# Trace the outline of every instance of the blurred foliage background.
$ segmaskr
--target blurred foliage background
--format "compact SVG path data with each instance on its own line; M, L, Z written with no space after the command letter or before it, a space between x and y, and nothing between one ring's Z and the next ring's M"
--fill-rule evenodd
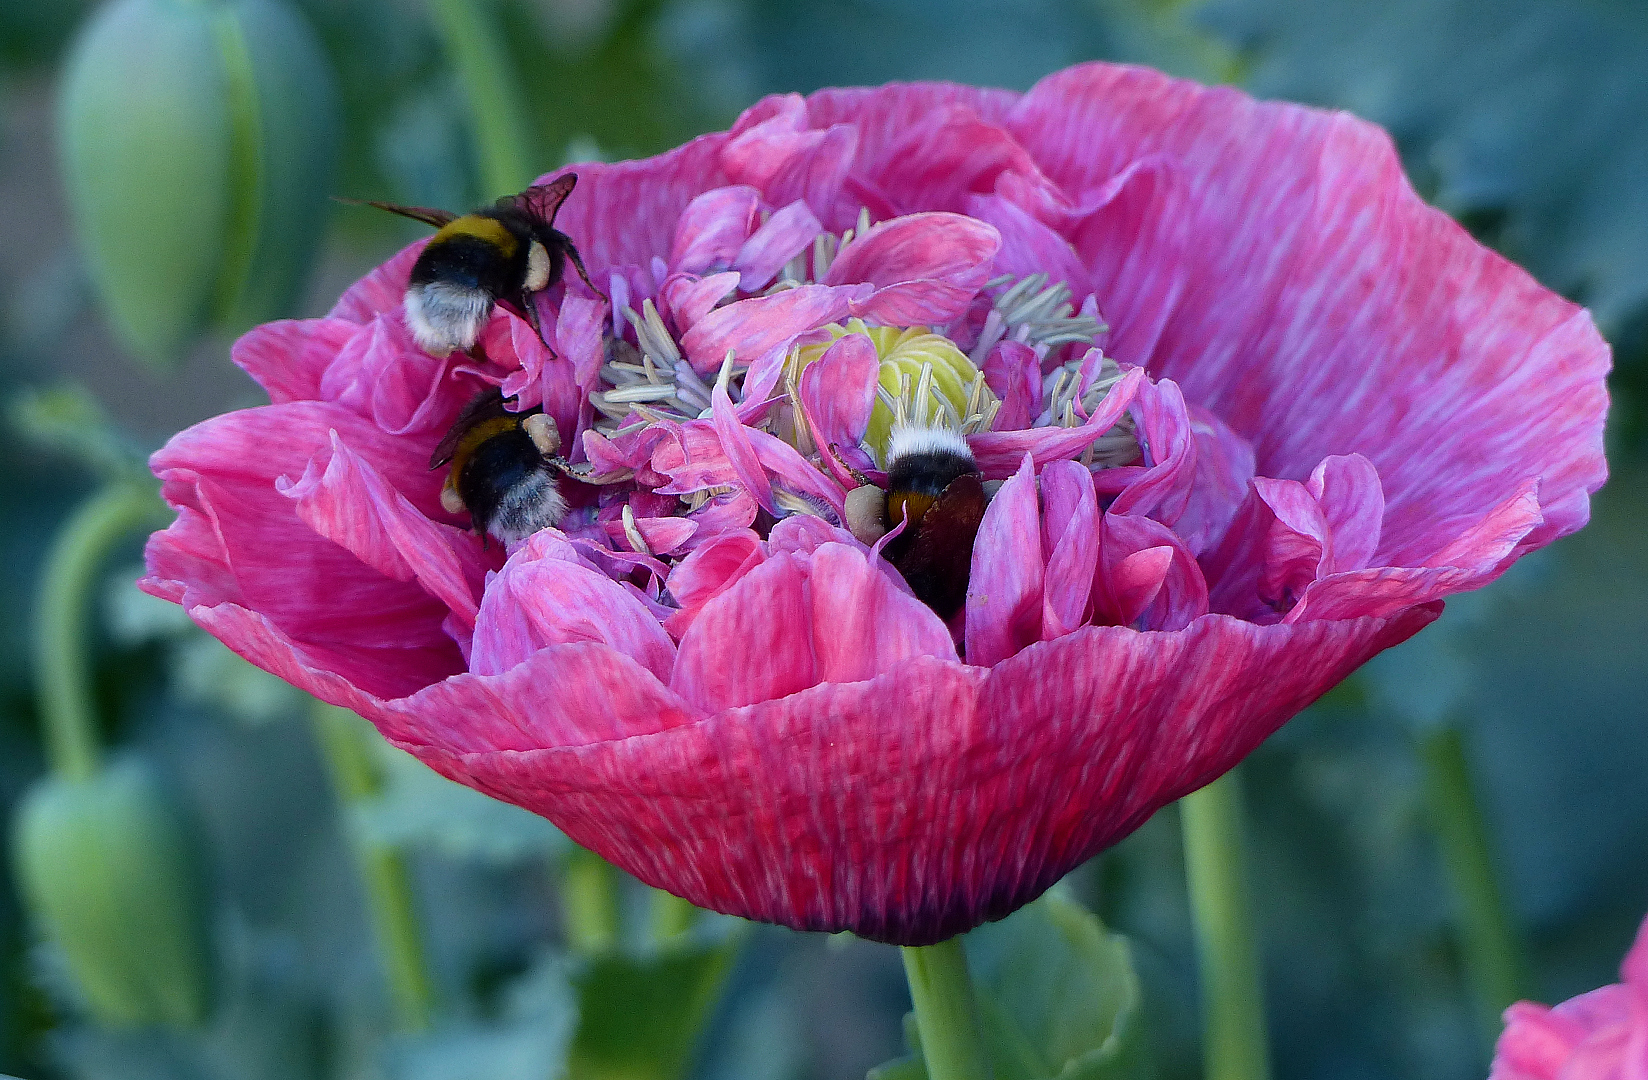
M1493 588L1453 603L1440 623L1363 671L1261 748L1244 772L1275 1073L1281 1078L1481 1077L1493 1034L1475 1007L1424 756L1458 737L1526 959L1526 991L1549 1002L1609 981L1648 900L1648 237L1648 7L1628 0L1401 0L1379 4L1298 0L499 0L455 7L488 29L527 99L520 123L534 173L569 159L647 155L729 122L761 93L935 77L1019 88L1072 61L1106 57L1355 112L1391 129L1420 191L1552 287L1589 306L1616 350L1609 481L1586 531L1525 561ZM899 1053L906 992L893 949L704 919L666 956L644 942L595 964L568 957L562 838L543 822L445 783L382 745L357 744L363 786L332 784L306 701L193 630L175 609L135 593L136 539L96 589L95 697L108 745L146 761L174 790L204 844L218 1006L203 1031L111 1030L86 1021L61 957L34 937L0 868L0 1072L35 1078L544 1078L562 1075L819 1080L852 1077ZM173 368L148 367L123 351L100 315L65 210L53 118L56 77L90 3L0 0L0 392L7 400L0 575L0 805L7 810L44 768L29 662L36 587L51 534L103 477L127 473L175 429L261 396L227 360L228 335L209 335ZM332 192L459 209L489 190L440 22L454 6L434 0L296 0L334 72L342 126ZM1176 811L1174 807L1072 877L1069 891L1130 939L1157 1077L1199 1075L1196 978ZM363 845L403 853L429 949L433 1029L407 1035L373 949L355 857ZM319 315L346 284L416 233L388 217L327 205L322 240L297 313ZM623 894L638 913L649 899L631 882Z

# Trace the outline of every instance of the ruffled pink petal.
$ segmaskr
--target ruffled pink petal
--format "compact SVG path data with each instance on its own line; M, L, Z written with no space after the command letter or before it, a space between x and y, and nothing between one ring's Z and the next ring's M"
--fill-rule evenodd
M853 304L852 314L887 325L944 324L963 312L991 274L991 262L1000 244L1000 236L991 225L957 214L919 213L880 223L842 249L828 269L822 284L845 285L864 281L876 287L873 295Z
M1187 278L1184 268L1190 241L1188 193L1177 171L1162 161L1136 162L1097 192L1070 228L1071 241L1088 270L1090 285L1110 329L1105 350L1123 363L1149 364L1173 315Z
M965 211L970 196L994 191L998 177L1009 172L1045 183L1041 171L1029 153L1006 131L964 105L952 105L922 117L907 130L892 149L883 156L868 176L905 211Z
M784 697L822 683L871 679L915 655L956 659L949 632L927 606L889 584L882 573L872 568L861 550L842 544L825 544L808 556L779 552L749 571L731 587L705 604L682 639L671 686L687 700L710 712ZM750 642L762 642L760 651L751 652Z
M686 332L738 288L740 277L739 273L730 271L711 275L701 279L688 275L676 275L667 280L660 293L660 311L672 317L679 331Z
M854 125L838 124L823 131L809 133L812 137L797 147L767 179L763 189L771 202L781 205L789 201L801 200L814 210L824 225L834 232L840 233L854 226L860 205L843 193L849 173L857 154L859 139L858 129Z
M798 334L847 318L851 301L868 297L873 290L861 284L837 288L823 285L806 285L769 296L746 299L712 310L681 337L681 347L696 370L706 374L719 369L729 349L740 362L752 365L765 358L779 357ZM755 379L753 371L746 379Z
M665 624L672 635L679 640L703 606L728 588L766 558L766 549L759 538L752 530L724 532L701 544L673 567L667 581L668 590L680 606L680 611Z
M1371 462L1360 454L1326 457L1312 473L1306 487L1319 504L1332 540L1332 561L1328 572L1337 573L1362 569L1368 565L1378 547L1384 511L1384 498L1378 474Z
M1254 101L1229 89L1205 89L1139 69L1086 65L1051 76L1026 95L1008 126L1053 179L1074 192L1098 185L1140 157L1169 157L1191 191L1186 285L1151 360L1152 370L1180 381L1189 399L1212 410L1255 443L1259 473L1300 479L1328 454L1362 453L1375 463L1388 508L1376 564L1416 565L1449 540L1446 523L1485 515L1532 479L1539 479L1545 523L1524 538L1523 551L1577 529L1588 515L1588 496L1606 476L1600 445L1609 353L1586 313L1544 289L1414 195L1385 132L1347 115Z
M1026 453L1030 453L1038 466L1050 461L1075 458L1116 423L1132 402L1144 378L1144 370L1136 368L1125 373L1083 425L1071 428L1048 427L1014 431L988 431L968 436L967 440L981 472L988 478L1003 478L1016 469Z
M1060 461L1047 464L1040 477L1044 507L1042 531L1043 549L1046 555L1041 640L1053 640L1086 623L1100 546L1099 513L1091 473L1078 462Z
M1001 247L994 260L994 272L1022 277L1037 273L1046 273L1051 283L1065 282L1078 303L1094 292L1087 270L1070 242L1017 205L995 195L970 197L967 206L968 214L995 227L1001 236Z
M671 516L665 517L651 517L637 516L632 519L633 526L640 535L647 550L656 555L666 555L676 552L695 536L699 528L698 523L689 518ZM629 545L629 540L626 524L620 519L604 521L604 529L609 539L620 545Z
M323 375L334 358L360 327L355 321L331 317L322 319L276 321L253 328L234 342L230 359L267 392L273 405L296 400L320 400Z
M865 334L848 334L831 344L818 359L802 371L799 388L801 404L816 445L826 451L832 445L855 446L863 435L875 402L875 392L879 369L879 359L873 344ZM826 452L825 463L835 466L833 457Z
M1521 546L1544 519L1536 488L1532 486L1500 506L1435 556L1440 565L1421 567L1378 567L1325 576L1310 585L1299 604L1287 614L1288 621L1346 618L1365 614L1378 615L1481 587L1496 579Z
M1199 556L1219 542L1245 498L1249 482L1254 477L1254 456L1251 444L1205 410L1191 407L1192 434L1196 442L1196 471L1184 509L1173 527L1193 553Z
M295 503L275 488L278 477L303 477L312 459L330 453L332 431L426 515L438 500L439 480L429 485L423 450L412 440L392 437L347 410L321 403L296 402L227 414L180 433L150 460L169 503L179 509L179 522L150 541L151 591L178 598L191 610L227 602L249 608L304 648L324 657L328 669L372 693L407 693L462 668L458 647L441 627L450 609L415 581L399 581L366 564L345 548L321 536L299 517ZM188 579L167 581L159 575L190 568ZM401 486L397 478L410 476L419 480L422 491Z
M744 111L729 132L730 138L721 151L720 160L723 170L739 183L762 189L796 154L818 143L824 133L808 131L807 105L800 96L792 93L765 97Z
M1147 382L1140 384L1132 409L1148 462L1109 507L1111 513L1149 516L1169 526L1175 525L1188 504L1197 478L1197 443L1193 436L1192 424L1180 388L1170 380ZM1131 475L1136 467L1125 467ZM1121 475L1122 469L1108 470Z
M1092 601L1096 620L1124 626L1136 625L1143 630L1180 630L1209 611L1208 585L1193 555L1175 532L1153 519L1128 515L1104 514L1100 531L1102 542Z
M503 672L488 676L466 673L431 686L411 697L387 703L385 709L398 734L391 736L415 751L432 739L453 751L490 761L547 746L572 747L609 744L660 732L685 724L699 715L640 663L599 641L581 641L544 647ZM474 784L495 797L507 798L496 789Z
M756 292L768 285L791 259L809 249L823 227L805 202L794 201L777 211L748 238L736 253L732 265L741 273L740 288L747 293Z
M610 268L647 265L653 257L670 250L679 217L697 195L729 183L720 166L720 153L729 136L712 132L654 158L614 163L579 163L539 178L538 183L546 183L563 172L576 172L579 183L560 210L555 226L572 238L596 281L604 280Z
M1586 1034L1582 1025L1554 1014L1548 1007L1529 1002L1517 1002L1504 1011L1506 1027L1498 1039L1489 1080L1556 1080L1560 1069Z
M967 110L986 122L999 124L1008 114L1020 95L1006 90L966 86L953 83L926 82L922 83L897 83L876 87L824 88L806 97L808 123L816 129L842 123L851 124L859 135L855 170L867 177L880 176L887 161L896 156L911 131L931 121L933 117L957 108Z
M294 501L298 516L321 536L330 539L385 576L401 582L417 581L429 594L444 603L466 628L473 628L485 575L499 564L497 556L484 551L481 541L473 534L426 518L384 480L370 463L349 449L335 430L331 434L331 454L322 467L323 456L310 461L298 483L282 476L275 480L276 489Z
M427 237L409 245L346 290L328 314L328 318L342 319L361 324L371 323L378 315L392 314L402 308L412 268L427 242Z
M708 191L692 200L681 215L677 223L668 261L673 270L696 274L724 270L732 266L741 248L757 227L762 200L760 192L753 187L738 185Z
M1261 627L1213 616L1175 634L1141 634L1121 628L1089 628L1028 649L991 670L920 656L863 683L826 684L647 735L522 753L464 752L408 741L402 744L435 767L491 794L546 815L573 838L639 877L707 908L808 930L842 930L900 944L928 944L1012 911L1143 822L1155 809L1213 779L1369 656L1410 636L1437 614L1425 607L1392 619ZM512 683L508 700L471 700L442 710L440 724L458 727L469 712L566 716L561 682ZM590 721L608 722L605 701L586 706ZM611 673L596 684L611 693L629 690ZM424 701L475 678L466 676L424 693ZM497 688L534 662L483 683Z
M966 661L977 666L992 666L1041 638L1044 565L1034 462L1026 453L1016 474L1003 485L988 505L974 544L965 611Z
M432 435L428 449L444 434L462 408L486 383L458 369L466 358L458 354L443 359L430 356L415 344L399 311L377 317L360 328L338 353L322 377L321 398L339 403L371 419L381 430L394 435ZM498 313L494 319L507 320L513 317Z
M591 412L588 395L599 386L599 371L605 355L602 338L606 320L606 304L601 300L579 296L565 296L557 312L549 312L544 321L544 336L556 345L551 350L525 320L507 319L507 344L504 348L487 341L487 354L497 360L503 352L521 366L504 379L500 389L505 397L515 399L515 407L522 410L539 407L555 421L563 445L571 448L570 460L581 461L579 435L588 424Z
M599 642L637 663L661 681L668 679L675 660L675 646L650 610L610 577L536 542L536 535L512 555L501 571L490 581L476 623L470 670L478 675L499 674L523 662L545 647L581 642Z
M988 355L982 369L988 387L1003 402L992 427L996 432L1027 429L1042 412L1043 386L1040 358L1032 348L1021 342L1007 340L997 344Z
M760 467L793 493L806 497L818 510L829 509L838 521L844 520L845 506L844 489L821 472L789 443L760 429L743 428L754 450Z
M751 437L756 431L741 424L734 412L726 387L718 382L712 390L712 423L722 450L743 488L769 513L777 513L771 483L751 442Z

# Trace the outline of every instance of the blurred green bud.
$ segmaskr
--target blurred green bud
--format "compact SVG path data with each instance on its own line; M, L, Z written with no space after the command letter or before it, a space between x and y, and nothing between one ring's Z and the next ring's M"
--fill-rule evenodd
M149 362L171 363L210 326L235 331L288 313L299 294L322 226L337 141L337 104L330 70L310 28L282 0L113 0L88 20L68 58L61 85L59 123L67 195L91 277L124 344Z
M75 781L53 776L39 781L22 799L13 823L13 857L21 894L41 930L60 950L93 1018L106 1026L127 1027L154 1024L185 1026L201 1023L208 1013L212 965L204 890L194 833L154 772L140 761L129 759L102 768L89 780Z

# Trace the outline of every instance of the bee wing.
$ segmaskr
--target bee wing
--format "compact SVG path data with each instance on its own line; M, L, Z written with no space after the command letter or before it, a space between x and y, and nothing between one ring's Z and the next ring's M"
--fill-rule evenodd
M430 460L430 469L437 468L452 460L463 437L479 422L509 414L501 390L497 387L488 387L480 392L464 408L435 449Z
M372 200L359 200L335 196L335 200L346 204L371 206L422 222L437 228L443 227L461 215L449 211L435 208L408 206Z
M547 226L552 225L561 206L569 196L577 183L577 173L567 173L546 184L531 187L517 195L509 198L518 206L527 211Z

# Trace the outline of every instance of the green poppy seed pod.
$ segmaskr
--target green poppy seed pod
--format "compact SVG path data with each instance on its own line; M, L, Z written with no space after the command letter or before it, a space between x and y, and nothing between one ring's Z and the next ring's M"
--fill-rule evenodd
M113 0L88 20L68 58L61 85L59 127L67 196L88 268L113 326L128 349L151 363L172 363L204 331L213 326L232 331L288 314L302 286L324 219L338 132L336 96L329 67L308 25L281 0Z
M85 781L52 776L39 781L23 798L13 823L13 855L20 891L40 930L59 948L93 1018L106 1026L196 1025L205 1019L209 1007L212 965L203 881L195 834L155 773L140 761L129 759L110 764Z

